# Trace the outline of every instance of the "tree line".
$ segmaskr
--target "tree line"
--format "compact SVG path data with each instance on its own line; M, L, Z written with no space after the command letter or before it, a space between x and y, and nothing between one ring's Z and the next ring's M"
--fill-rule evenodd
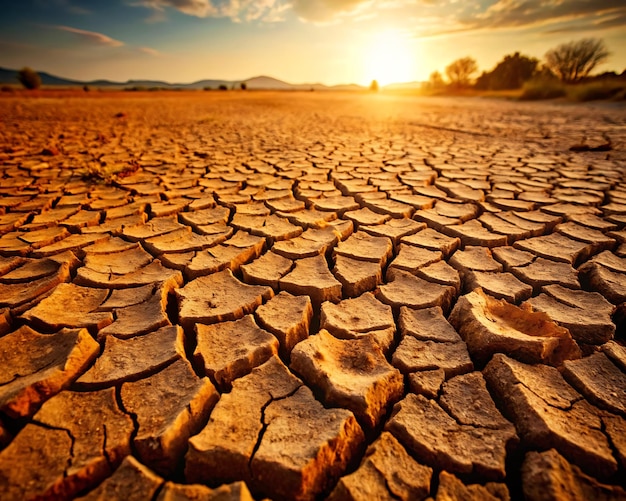
M474 81L473 76L479 70L476 61L471 57L465 57L455 60L445 68L446 81L440 72L436 71L431 74L428 83L428 87L437 89L448 85L454 88L467 88L471 86L481 90L498 90L519 89L529 80L536 78L558 80L568 84L576 83L589 77L590 73L600 64L606 61L610 54L603 40L591 38L561 44L545 53L543 64L536 58L523 55L517 52L511 55L507 55L490 71L483 71Z

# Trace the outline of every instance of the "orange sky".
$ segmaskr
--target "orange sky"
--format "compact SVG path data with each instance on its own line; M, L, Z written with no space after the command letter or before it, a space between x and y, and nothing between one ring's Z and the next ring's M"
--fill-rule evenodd
M22 0L4 5L0 28L0 67L20 68L26 65L64 77L85 80L105 78L113 80L150 79L174 82L190 82L206 78L240 80L263 74L294 83L356 83L367 85L374 77L382 83L426 80L432 71L441 70L454 59L470 55L476 59L481 70L489 70L505 55L517 51L541 59L547 50L561 43L588 37L603 38L613 55L599 70L623 71L626 67L626 2L612 0L194 0Z

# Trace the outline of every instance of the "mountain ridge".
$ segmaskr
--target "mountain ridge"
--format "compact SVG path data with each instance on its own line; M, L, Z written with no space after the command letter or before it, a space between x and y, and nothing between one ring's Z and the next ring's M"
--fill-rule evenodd
M159 80L139 79L132 79L125 82L101 79L87 81L64 78L42 71L38 71L43 86L68 86L117 87L123 88L134 87L139 87L173 89L203 89L207 88L216 89L223 85L228 88L239 87L243 82L249 90L362 90L366 88L356 84L344 84L329 86L320 83L310 84L293 84L265 75L261 75L242 80L204 79L188 83L173 83ZM18 70L0 67L0 84L18 84L17 76Z

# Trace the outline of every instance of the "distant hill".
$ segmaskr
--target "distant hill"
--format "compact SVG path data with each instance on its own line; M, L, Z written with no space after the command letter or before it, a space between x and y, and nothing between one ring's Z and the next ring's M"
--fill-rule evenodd
M388 90L408 90L419 89L423 88L424 82L416 81L412 82L398 83L389 84L383 87L383 89Z
M323 84L292 84L267 76L259 76L243 80L226 80L206 79L190 83L172 83L163 81L147 80L129 80L125 82L119 82L102 79L90 81L81 81L63 78L39 71L43 86L87 86L104 88L108 87L125 88L134 87L176 89L203 89L207 88L216 89L223 85L229 88L238 87L244 82L249 90L255 90L363 90L364 87L354 84L334 86L330 87ZM0 68L0 84L18 84L17 75L19 70Z

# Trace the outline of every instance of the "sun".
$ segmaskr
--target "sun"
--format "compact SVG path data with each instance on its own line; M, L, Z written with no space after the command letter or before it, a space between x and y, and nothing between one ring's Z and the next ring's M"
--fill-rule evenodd
M365 81L369 84L374 79L382 86L392 83L402 83L414 80L415 70L415 63L418 56L411 48L409 39L397 31L386 31L375 35L364 53Z

